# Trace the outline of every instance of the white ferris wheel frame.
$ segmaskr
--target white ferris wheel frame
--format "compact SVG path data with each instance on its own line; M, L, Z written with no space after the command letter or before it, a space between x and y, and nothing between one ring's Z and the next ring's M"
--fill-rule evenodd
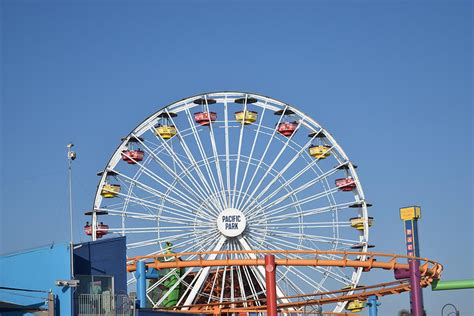
M289 137L271 164L263 161L270 145L268 143L263 155L258 159L252 155L259 133L270 135L271 139L275 139L275 130L262 125L263 113L253 125L257 130L249 157L241 153L244 129L243 123L240 131L237 155L230 153L228 136L230 123L228 109L235 100L245 98L245 103L241 105L244 112L248 109L247 99L257 99L250 105L269 112L283 111L291 109L298 118L298 129L303 127L318 134L322 132L331 145L330 149L339 165L326 172L337 172L338 167L345 166L356 184L353 203L359 203L359 216L364 219L364 227L359 236L360 252L366 252L368 247L369 229L367 205L362 187L354 166L344 151L331 134L316 121L293 106L269 97L253 93L227 91L200 94L186 98L163 107L143 121L125 137L105 166L96 192L92 214L92 239L96 240L98 219L97 212L102 211L113 213L155 221L161 214L156 216L139 214L118 210L105 209L101 207L103 200L101 189L106 182L107 172L114 171L130 183L137 184L140 173L146 173L160 182L160 177L146 166L146 161L139 165L140 169L134 177L129 177L115 170L122 159L122 152L127 149L129 138L139 139L141 135L151 132L163 113L186 114L190 126L184 130L177 126L177 137L192 164L186 166L180 162L180 157L166 141L162 140L160 152L150 148L140 140L142 147L149 156L148 162L152 159L165 169L166 165L160 158L160 153L165 153L175 160L181 169L179 173L170 169L166 172L174 172L175 180L166 192L157 192L151 187L143 188L152 194L156 194L186 208L184 203L170 196L171 191L178 190L175 186L178 181L191 191L195 190L195 196L204 198L213 193L213 198L204 205L210 213L209 219L223 209L231 208L244 209L251 207L247 213L263 205L277 194L265 195L271 186L278 181L283 184L279 190L288 190L284 197L270 203L275 206L291 197L293 202L284 205L282 210L289 205L297 207L300 202L293 199L292 192L298 189L292 188L291 184L303 173L312 168L318 168L318 158L312 161L298 173L289 178L282 176L292 164L307 153L307 147L316 136L312 138L304 145L297 144ZM208 157L201 151L202 159L196 159L193 153L186 149L185 138L193 136L200 150L203 149L197 127L193 122L191 110L201 106L192 102L200 99L206 99L205 107L209 113L208 99L215 100L217 105L224 105L224 130L226 142L225 155L218 153L215 142L213 124L209 124L212 153ZM203 268L190 286L191 291L183 305L192 304L209 272L210 268ZM272 167L288 146L298 153L290 162L288 166L278 171ZM264 177L256 180L254 174L244 192L243 187L250 163L257 169L266 168ZM245 172L243 181L239 187L236 180L232 185L232 172L229 166L231 162L236 162L235 179L237 179L241 159L247 161L247 166L242 168L241 172ZM211 171L211 167L217 169L217 179L212 175L210 183L192 175L190 170ZM240 250L252 250L253 244L240 235L229 249ZM127 228L127 233L122 229L111 229L111 231L123 235L128 233L155 232L152 228ZM345 280L346 285L357 286L363 270L359 268L353 272L350 281ZM253 273L259 283L264 285L264 271L254 271L262 269L255 268ZM226 238L221 236L210 250L215 251L220 250ZM269 175L273 176L273 180L262 188L264 178ZM335 205L331 203L328 207L349 207L348 203L341 206L334 199ZM327 177L323 172L320 178L313 179L314 183L321 181ZM345 305L340 303L336 307L334 311L341 312ZM314 227L318 225L334 225L334 223L313 223ZM286 274L299 277L289 268ZM214 236L210 235L202 239L202 242L208 241ZM225 175L221 170L220 163L225 163ZM274 215L278 214L279 207L271 210ZM173 229L179 235L180 227L176 225ZM135 200L130 190L128 200ZM149 207L156 207L150 202L143 202ZM278 288L278 296L284 296L282 290ZM247 220L258 220L255 216L250 216ZM254 180L257 184L248 192ZM326 271L326 278L331 276L331 271ZM331 191L326 191L320 194L330 195ZM214 259L216 255L210 255L207 259ZM252 269L242 271L250 274ZM219 189L224 189L224 198ZM176 194L190 195L178 191ZM281 122L283 115L281 115L277 124ZM144 245L137 243L131 247ZM244 273L237 269L235 273ZM319 289L324 289L321 282ZM158 306L162 300L153 305ZM361 255L361 260L367 259ZM279 245L284 245L280 240ZM188 269L188 273L194 269ZM306 203L311 202L310 198Z

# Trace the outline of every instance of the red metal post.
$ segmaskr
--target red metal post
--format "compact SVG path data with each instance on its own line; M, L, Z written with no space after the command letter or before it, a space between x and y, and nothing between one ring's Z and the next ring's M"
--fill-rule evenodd
M266 280L267 314L269 316L277 316L277 306L276 283L276 272L275 255L265 255L265 262Z

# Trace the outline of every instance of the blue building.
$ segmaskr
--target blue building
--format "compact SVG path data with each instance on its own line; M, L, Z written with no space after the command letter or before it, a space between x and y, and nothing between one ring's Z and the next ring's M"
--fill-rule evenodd
M125 237L118 237L74 245L72 257L70 250L70 244L55 244L31 250L0 256L0 302L3 302L0 313L9 315L28 314L38 309L47 309L49 292L54 296L54 315L99 314L117 310L116 304L121 304L120 308L124 314L131 308L127 293L126 276L126 254ZM77 287L72 280L79 280ZM73 257L73 266L70 262Z
M48 306L48 293L52 292L56 299L56 313L63 315L71 315L72 297L72 288L68 287L60 287L55 284L59 280L67 280L71 279L71 257L69 244L53 244L51 245L27 251L10 254L0 257L0 301L6 303L14 304L24 308L44 308ZM10 314L24 314L24 312L18 312Z
M126 257L126 241L124 237L102 239L97 241L75 244L71 253L70 244L55 244L26 251L0 256L0 315L20 315L77 316L108 315L129 316L133 314L138 316L159 315L171 315L175 313L163 312L158 312L148 309L134 310L135 303L129 297L127 292ZM187 314L177 314L182 316Z

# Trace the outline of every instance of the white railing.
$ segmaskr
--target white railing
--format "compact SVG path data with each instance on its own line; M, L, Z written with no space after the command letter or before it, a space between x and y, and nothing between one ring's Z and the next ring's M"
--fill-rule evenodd
M95 316L99 315L110 316L128 316L132 315L132 305L130 300L127 295L96 294L80 294L76 296L75 304L76 306L76 316Z

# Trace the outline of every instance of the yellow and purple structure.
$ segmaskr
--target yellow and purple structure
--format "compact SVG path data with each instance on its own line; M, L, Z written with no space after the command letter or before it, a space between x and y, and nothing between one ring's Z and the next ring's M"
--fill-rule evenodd
M421 208L418 206L412 206L400 208L400 218L404 223L404 227L407 255L411 257L419 257L418 221L421 216ZM420 264L419 260L410 258L409 261L409 275L411 287L410 293L411 313L414 316L423 316L423 303L422 290L420 285L421 277L419 268Z

